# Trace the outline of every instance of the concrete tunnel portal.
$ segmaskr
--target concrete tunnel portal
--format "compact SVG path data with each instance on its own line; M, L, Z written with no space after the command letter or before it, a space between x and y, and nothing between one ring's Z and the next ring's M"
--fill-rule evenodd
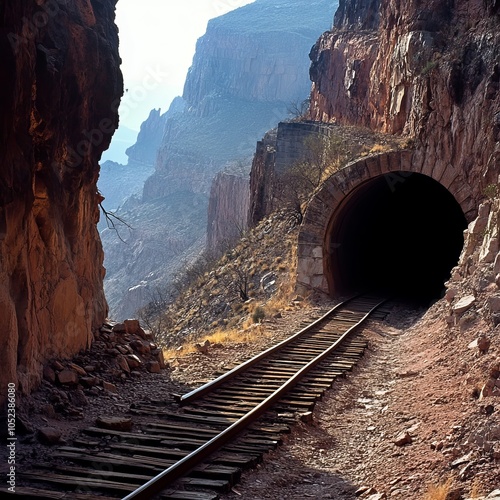
M363 291L375 291L383 294L427 300L439 297L452 268L457 264L464 243L463 232L467 225L462 209L448 190L431 178L421 174L411 173L386 174L367 181L350 193L333 216L328 236L330 250L326 265L330 281L335 283L336 292L343 295Z
M427 303L440 297L453 267L457 265L464 243L464 231L475 216L477 209L472 190L459 171L448 165L426 163L417 152L399 150L363 159L346 167L328 179L310 202L299 234L297 284L299 289L320 291L332 297L338 297L371 291L386 295L419 299Z

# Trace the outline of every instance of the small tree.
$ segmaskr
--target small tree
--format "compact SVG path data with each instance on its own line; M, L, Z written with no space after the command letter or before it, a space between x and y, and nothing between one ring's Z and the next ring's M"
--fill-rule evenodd
M299 100L292 101L287 107L287 112L291 117L289 121L295 122L298 121L303 121L309 109L310 105L310 98L301 101Z
M242 267L237 267L234 271L234 275L233 288L235 292L240 296L241 301L246 302L249 298L249 291L250 279L248 271Z
M156 336L160 334L167 328L170 326L168 319L165 313L166 310L171 301L171 295L167 289L161 289L160 287L156 287L155 289L149 292L149 302L139 310L138 314L142 324Z
M324 180L337 171L348 158L348 152L341 139L335 136L308 136L303 143L305 151L303 159L297 162L288 170L278 173L275 180L275 189L276 197L289 212L298 224L302 222L305 206L314 192Z

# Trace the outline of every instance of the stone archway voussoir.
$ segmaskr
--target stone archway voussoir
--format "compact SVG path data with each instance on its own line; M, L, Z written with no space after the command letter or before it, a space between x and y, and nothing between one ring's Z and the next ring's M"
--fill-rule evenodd
M379 156L369 156L371 157L367 157L365 161L368 172L370 177L372 178L378 176L382 174L381 169L379 158Z

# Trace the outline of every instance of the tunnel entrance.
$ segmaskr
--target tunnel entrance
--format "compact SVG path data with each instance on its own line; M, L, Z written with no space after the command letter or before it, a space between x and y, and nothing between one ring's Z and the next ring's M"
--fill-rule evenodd
M427 301L439 298L452 269L457 263L464 243L463 232L467 225L463 211L451 193L439 183L426 175L407 172L395 172L369 179L351 192L345 199L330 221L329 254L326 264L328 279L336 295L370 291Z

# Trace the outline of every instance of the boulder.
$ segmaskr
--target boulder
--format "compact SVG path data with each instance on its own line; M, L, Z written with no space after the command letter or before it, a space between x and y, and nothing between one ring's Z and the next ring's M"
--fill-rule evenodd
M198 343L195 344L195 349L196 347L197 351L202 353L203 354L208 354L210 345L210 343L208 340L204 340L206 341L202 344Z
M454 288L449 288L446 292L445 297L446 301L450 303L453 301L456 296L457 292L458 291Z
M500 361L497 361L493 363L490 368L490 377L495 378L499 378L500 376Z
M476 348L482 353L486 353L490 347L491 343L490 339L483 333L481 333L479 337L470 343L468 346L469 349L476 349Z
M394 441L395 446L403 446L407 444L411 444L413 441L411 436L408 431L403 431L398 435Z
M43 371L43 375L44 379L53 384L56 380L56 374L54 370L49 366L48 365L44 367Z
M126 332L127 333L133 335L139 335L141 329L139 320L135 319L128 319L124 321L124 324Z
M470 295L460 299L452 308L453 312L456 314L461 314L467 311L474 304L476 300L474 296Z
M128 364L130 369L132 370L141 366L142 362L140 358L136 355L132 354L126 356L126 360Z
M77 385L79 381L79 377L77 373L72 370L66 369L57 374L57 378L60 384L65 385Z
M492 313L496 313L500 312L500 296L496 295L495 295L488 297L488 304L489 308Z
M131 430L133 423L131 418L123 417L113 417L99 416L96 420L96 426L100 428L111 430L127 432Z
M117 362L119 367L125 372L128 373L130 373L130 368L129 363L128 363L126 358L122 355L118 355L116 359Z
M113 326L112 331L115 333L126 333L126 327L124 323L118 323Z
M108 392L117 393L118 391L118 389L116 385L112 383L105 381L103 381L103 389Z
M160 364L156 361L149 361L146 366L148 372L153 373L161 373L161 369Z
M81 389L79 389L74 391L70 391L70 392L69 396L72 403L74 405L78 407L83 407L88 405L88 401L85 395Z
M135 340L130 343L130 344L132 348L140 354L145 355L149 354L151 350L150 344L146 341L140 340Z
M74 371L79 375L84 377L88 375L87 374L85 370L80 366L74 363L69 363L68 367Z
M55 445L60 443L61 438L62 434L59 430L52 427L43 427L38 430L38 438L41 443L47 445Z

